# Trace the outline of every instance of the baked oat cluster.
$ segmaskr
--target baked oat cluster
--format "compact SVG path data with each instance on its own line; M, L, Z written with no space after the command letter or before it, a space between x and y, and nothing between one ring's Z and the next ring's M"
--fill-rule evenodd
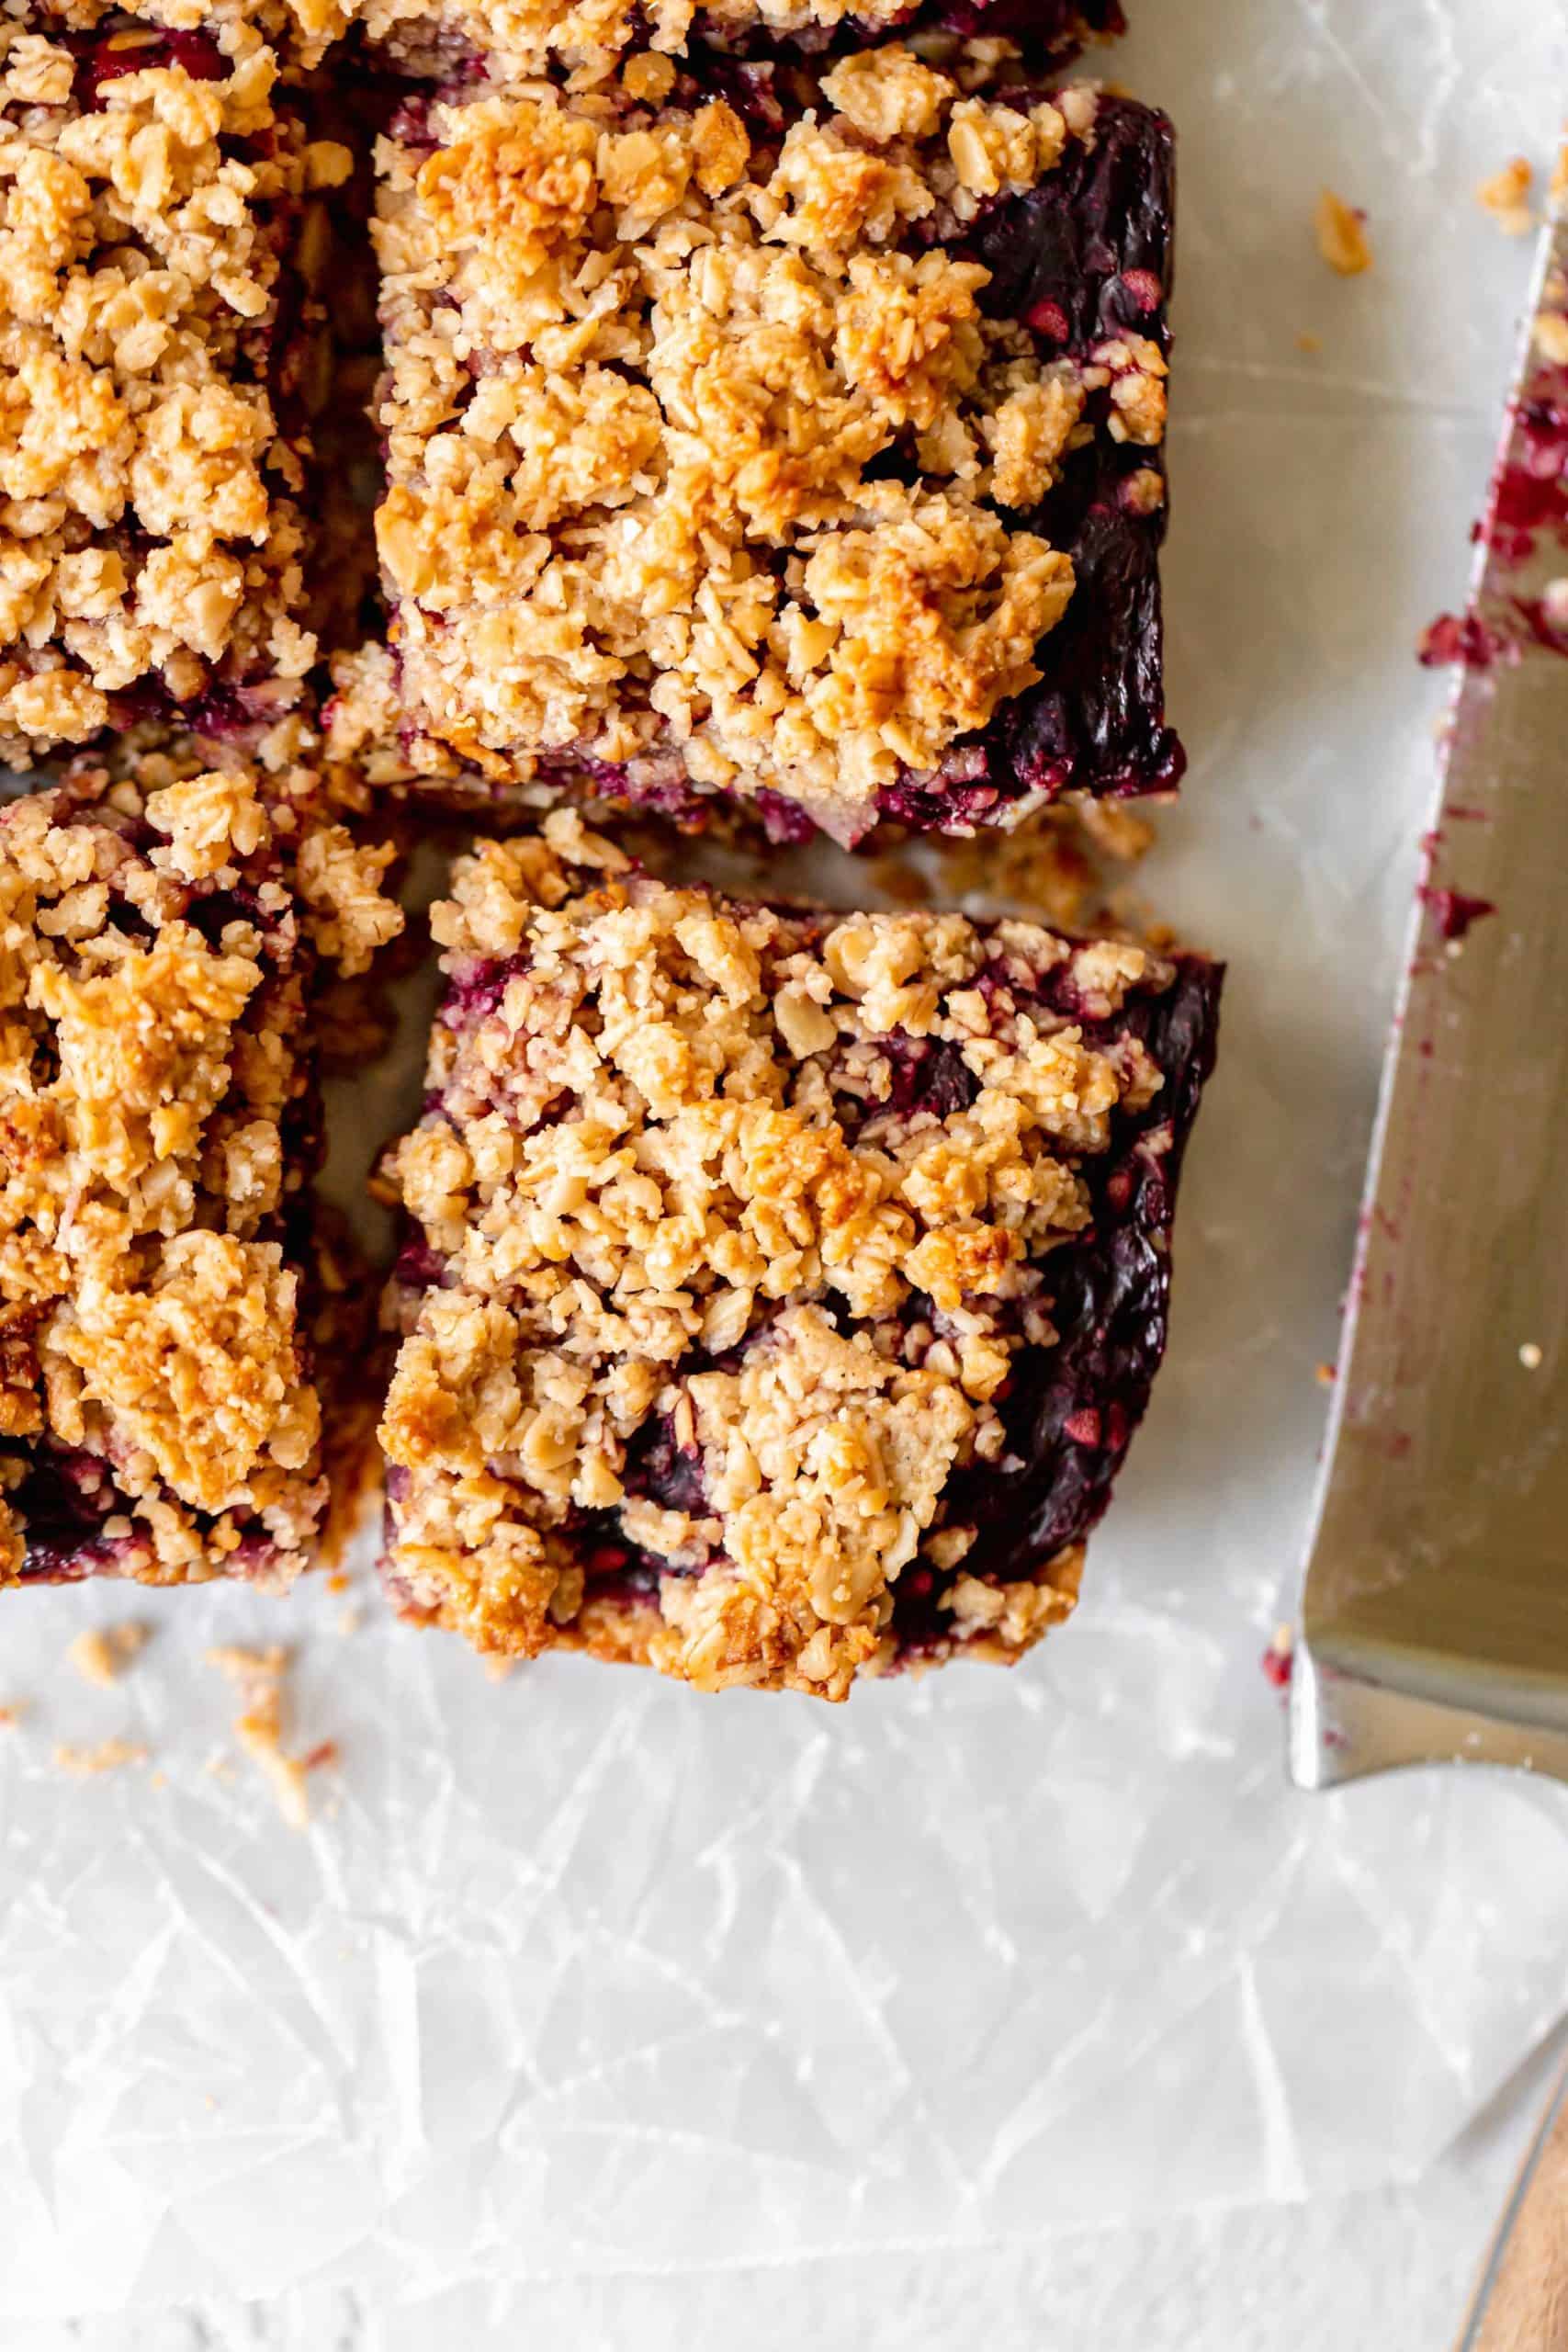
M320 1309L310 1186L320 1146L310 1011L319 967L358 972L402 921L381 884L390 851L354 841L308 772L192 772L173 759L149 758L125 781L88 769L0 809L0 1583L110 1573L164 1584L231 1575L283 1584L308 1559L328 1500L313 1352Z
M537 835L483 844L462 861L433 922L449 986L432 1041L426 1114L389 1158L389 1175L416 1229L399 1269L403 1339L382 1422L389 1469L387 1583L400 1608L507 1656L567 1646L644 1661L707 1690L739 1683L843 1698L857 1675L962 1652L1011 1661L1073 1608L1086 1533L1102 1507L1164 1343L1169 1221L1182 1145L1211 1057L1219 974L1200 960L951 913L795 912L660 882L562 810Z
M824 830L852 843L883 814L966 827L986 814L1016 819L1067 786L1142 789L1172 780L1176 754L1156 711L1148 741L1105 748L1077 740L1062 711L1087 633L1117 638L1121 594L1099 551L1106 519L1153 550L1163 525L1164 277L1108 247L1058 288L1065 219L1087 235L1117 194L1102 187L1163 139L1157 117L1089 89L975 91L897 41L842 58L815 80L804 111L699 94L659 53L638 52L613 89L448 96L406 108L378 153L388 486L376 523L393 616L392 652L344 666L339 738L361 749L400 731L416 766L472 768L502 785L558 771L681 815L709 793L757 800L776 831ZM1056 661L1052 641L1078 598L1089 605Z
M122 19L97 34L73 33L32 9L21 23L0 15L0 757L18 765L154 712L176 712L199 727L224 695L261 719L298 701L317 651L304 625L308 424L301 384L316 194L343 180L351 160L339 145L308 140L293 112L276 104L276 59L238 11L195 11L204 28L171 31Z

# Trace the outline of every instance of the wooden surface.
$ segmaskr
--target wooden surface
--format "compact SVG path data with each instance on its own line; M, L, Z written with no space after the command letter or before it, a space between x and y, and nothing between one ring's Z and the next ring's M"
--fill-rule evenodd
M1460 2341L1459 2352L1568 2352L1568 2072L1560 2076L1540 2131L1515 2184L1484 2267L1474 2306Z

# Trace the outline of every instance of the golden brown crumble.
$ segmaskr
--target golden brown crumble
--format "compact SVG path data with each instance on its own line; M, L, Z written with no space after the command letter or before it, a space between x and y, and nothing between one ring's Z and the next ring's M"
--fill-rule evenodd
M260 1650L229 1644L208 1650L206 1661L236 1686L243 1708L232 1725L238 1745L262 1772L287 1823L301 1831L309 1826L308 1774L334 1758L335 1750L331 1743L322 1743L303 1756L290 1753L282 1746L285 1687L290 1656L284 1647L274 1645Z
M955 1478L1004 1446L997 1404L1021 1348L1051 1343L1049 1253L1090 1220L1081 1161L1107 1148L1112 1114L1146 1107L1163 1080L1134 1034L1091 1047L1079 1023L998 999L987 979L996 958L1070 990L1087 1018L1111 1019L1133 990L1164 988L1170 971L1140 947L936 912L797 916L657 882L563 811L537 836L487 843L461 861L432 922L453 989L430 1054L433 1110L390 1157L389 1172L441 1276L411 1308L383 1421L394 1525L388 1577L401 1603L503 1655L570 1645L641 1657L707 1689L739 1682L844 1697L856 1673L892 1662L894 1598L902 1574L959 1567L976 1531L948 1510ZM1081 1549L1072 1545L1019 1585L958 1575L948 1595L945 1640L1014 1657L1073 1605ZM592 1582L595 1514L613 1514L615 1544L645 1564L648 1590L618 1599ZM660 1500L637 1468L651 1428L702 1468ZM935 1054L952 1074L937 1108L898 1097L900 1057Z
M85 1679L102 1688L114 1684L138 1656L151 1637L151 1627L135 1620L107 1627L85 1631L69 1645L66 1654L69 1664Z
M724 41L756 32L773 37L829 33L852 19L873 34L892 28L908 11L907 0L352 0L369 40L427 72L474 52L484 58L490 78L500 81L531 78L565 68L574 88L598 82L620 67L628 85L641 95L662 97L669 85L656 72L687 52L699 19L705 35Z
M781 790L845 839L863 831L878 790L937 764L952 744L1040 678L1034 653L1074 593L1071 560L1018 520L1036 507L1090 431L1085 400L1104 394L1113 438L1151 447L1163 436L1165 361L1154 342L1125 333L1077 357L1045 361L1028 331L984 313L987 269L945 250L997 196L1021 196L1095 131L1093 95L1014 106L971 95L897 43L835 65L777 146L757 149L727 103L642 115L603 92L565 98L546 89L431 105L427 144L387 139L378 152L389 486L377 520L382 563L396 606L396 660L344 667L338 741L372 741L403 719L415 727L414 758L526 781L540 760L631 763L673 753L697 789ZM923 253L899 242L921 222L941 234ZM896 447L912 460L908 480L877 465Z
M358 844L322 814L319 780L307 771L190 773L172 759L149 759L118 784L98 770L11 804L0 816L0 1581L25 1575L25 1523L35 1510L52 1527L56 1498L27 1479L63 1482L95 1566L157 1582L235 1571L281 1578L301 1565L326 1498L296 1242L314 1157L312 1083L304 1032L315 952L356 969L401 921L379 886L390 851Z
M1491 214L1504 232L1517 237L1529 234L1535 221L1530 200L1534 175L1532 166L1527 158L1516 157L1477 187L1477 202Z
M60 743L84 743L110 723L116 696L150 684L176 706L196 702L213 681L263 681L276 707L286 706L315 659L315 640L297 619L303 602L303 445L283 435L265 384L290 222L311 188L328 184L348 158L310 149L295 119L271 103L277 61L235 8L208 26L220 46L221 79L197 78L148 31L148 68L116 74L84 105L70 50L0 17L0 368L8 390L0 400L0 755L18 764ZM169 18L214 14L173 6Z
M1354 276L1371 269L1373 258L1366 232L1364 212L1347 205L1337 195L1325 187L1320 194L1314 216L1314 229L1319 253L1326 264L1340 276Z

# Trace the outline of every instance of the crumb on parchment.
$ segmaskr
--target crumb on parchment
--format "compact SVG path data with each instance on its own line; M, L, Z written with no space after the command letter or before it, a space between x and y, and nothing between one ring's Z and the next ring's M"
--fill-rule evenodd
M1476 202L1492 215L1499 227L1509 236L1528 235L1535 221L1529 199L1533 182L1533 169L1527 158L1516 156L1497 172L1476 187Z
M1365 228L1365 213L1348 205L1330 189L1321 190L1314 216L1316 240L1322 258L1339 275L1348 277L1363 273L1371 267L1372 256Z
M309 1824L308 1773L335 1758L335 1744L325 1741L300 1756L288 1753L282 1745L285 1680L292 1654L280 1645L256 1649L236 1645L220 1645L206 1651L206 1661L236 1685L243 1709L232 1725L238 1744L268 1781L284 1819L302 1831Z
M57 1743L53 1751L53 1761L56 1769L76 1778L92 1778L131 1765L146 1762L149 1752L144 1744L113 1736L96 1744L85 1745Z
M115 1625L84 1631L66 1647L66 1660L84 1679L106 1688L116 1682L151 1638L152 1627L139 1621L127 1621Z
M16 1728L23 1719L28 1711L28 1702L25 1701L11 1701L0 1704L0 1730Z

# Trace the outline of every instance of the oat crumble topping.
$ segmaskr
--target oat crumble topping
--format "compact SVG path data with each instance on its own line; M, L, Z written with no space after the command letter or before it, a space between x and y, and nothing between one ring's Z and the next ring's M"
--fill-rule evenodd
M105 1571L161 1583L231 1572L278 1582L302 1564L326 1500L302 1283L319 1126L307 1026L317 958L359 967L401 922L380 885L391 851L357 843L321 813L318 780L306 770L191 774L173 759L149 759L121 782L91 769L0 810L0 1581Z
M273 104L277 61L240 13L175 9L205 25L175 50L154 26L128 28L102 53L0 17L0 757L20 765L56 745L84 743L142 703L189 707L217 685L255 684L277 709L298 695L317 648L299 620L307 531L300 503L309 444L303 423L281 419L270 386L286 355L276 345L287 275L299 282L307 193L342 176L347 155L310 146L294 114ZM304 334L308 299L290 333Z
M1031 57L1063 61L1090 39L1123 28L1116 0L1028 0L1024 7L984 0L909 6L909 0L646 0L643 6L629 0L347 0L371 44L401 71L443 80L479 69L494 82L563 74L571 88L588 87L620 69L639 95L664 94L673 62L727 50L750 58L791 51L818 54L826 45L860 45L896 31L938 33L963 27L975 48L1027 45ZM1006 40L987 38L986 28L994 17Z
M625 86L567 96L544 87L434 102L378 152L388 482L377 528L394 617L394 665L349 671L338 724L363 738L389 718L412 735L414 757L526 781L543 764L625 771L637 785L671 768L689 791L782 794L844 841L857 838L902 779L926 776L1041 679L1039 655L1075 595L1074 560L1032 522L1074 454L1096 440L1150 456L1120 492L1128 513L1158 513L1166 367L1161 341L1124 327L1079 339L1052 305L1049 339L987 304L995 272L964 249L1009 207L1029 203L1070 157L1094 153L1100 104L1090 90L976 96L897 41L834 63L782 136L748 127L728 103L639 105Z
M656 881L562 810L537 835L484 844L460 862L433 921L450 989L432 1040L427 1114L389 1157L389 1174L416 1227L393 1298L404 1334L381 1430L390 1466L388 1585L400 1604L504 1656L568 1645L638 1657L707 1689L738 1682L843 1698L857 1673L953 1651L1013 1658L1073 1606L1085 1534L1141 1407L1072 1387L1085 1331L1059 1318L1099 1277L1098 1220L1122 1218L1159 1261L1180 1139L1206 1063L1217 977L1114 940L1073 941L1032 923L941 913L795 914ZM1026 1551L1002 1572L982 1500L990 1478L1018 1478ZM1028 1417L1055 1413L1074 1467L1045 1493L1028 1487ZM1073 1393L1045 1405L1054 1365Z

